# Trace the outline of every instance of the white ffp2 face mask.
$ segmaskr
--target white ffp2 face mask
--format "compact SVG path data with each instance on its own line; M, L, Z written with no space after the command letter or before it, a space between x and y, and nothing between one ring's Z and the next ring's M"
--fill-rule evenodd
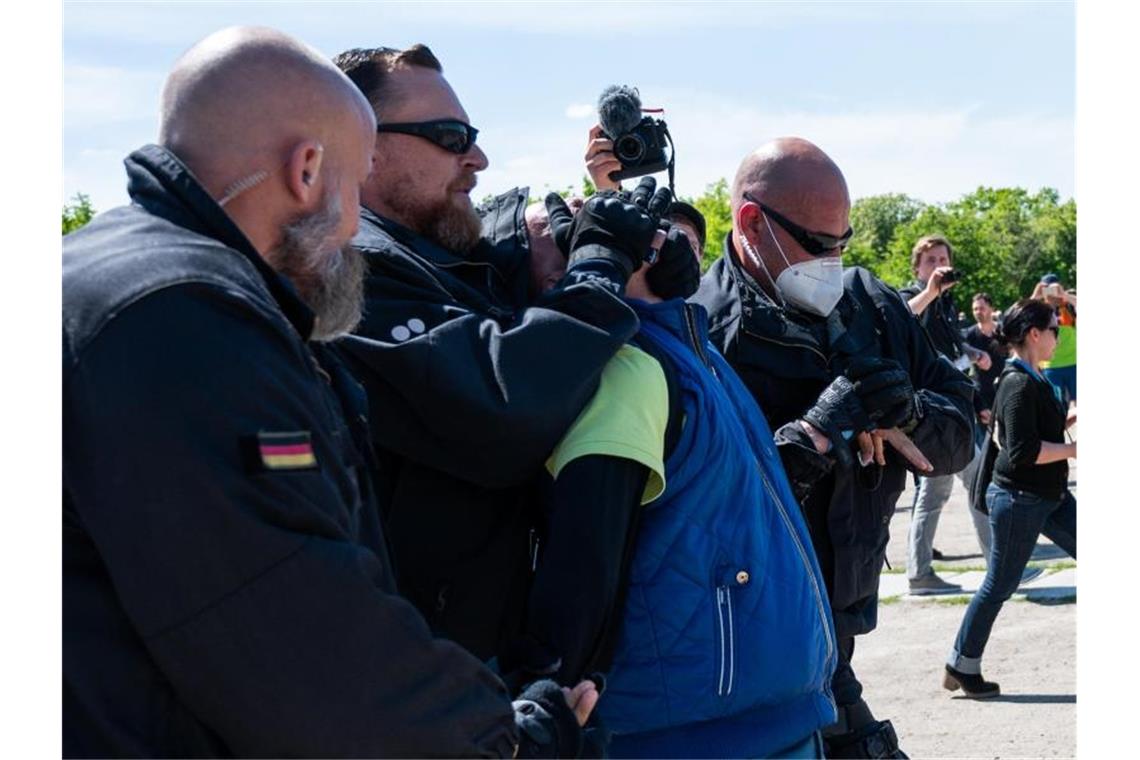
M772 282L785 306L790 306L824 317L831 313L843 294L843 268L840 258L835 256L819 257L792 265L788 260L771 228L766 215L763 216L770 235L787 266L774 281L761 258L742 233L741 238L748 254L753 261L761 266Z

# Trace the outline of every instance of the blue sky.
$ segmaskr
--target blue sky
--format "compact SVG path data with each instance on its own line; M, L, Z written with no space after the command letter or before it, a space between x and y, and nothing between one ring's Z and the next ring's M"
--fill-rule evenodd
M524 185L559 188L580 182L584 144L598 93L609 83L637 85L647 105L662 106L678 148L677 185L681 195L697 194L710 182L733 173L744 154L774 136L796 134L815 141L844 168L853 197L900 191L929 202L951 200L981 185L1057 188L1063 197L1074 196L1075 14L1073 3L474 3L93 3L64 3L64 199L81 190L102 210L126 201L121 158L157 134L157 100L165 72L184 50L211 31L233 24L267 24L299 37L330 56L350 47L426 43L435 51L472 119L491 162L474 196Z

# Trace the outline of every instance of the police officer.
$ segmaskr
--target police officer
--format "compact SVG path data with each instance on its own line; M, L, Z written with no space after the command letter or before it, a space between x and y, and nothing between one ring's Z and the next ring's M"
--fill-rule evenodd
M940 358L898 294L863 268L843 268L839 257L849 237L850 198L841 170L817 146L798 138L780 138L744 158L732 187L733 226L721 258L709 269L694 300L709 311L711 337L756 398L776 435L777 445L805 513L828 589L841 657L831 688L839 710L839 722L825 731L828 757L903 757L890 721L876 721L862 698L862 688L850 665L855 636L875 628L878 580L888 538L888 526L909 467L947 474L963 468L971 456L971 384Z
M218 32L193 47L175 66L163 90L160 140L127 157L131 205L109 211L63 241L63 754L67 756L504 756L578 752L582 722L598 694L585 684L564 699L552 681L530 688L515 714L504 686L482 663L451 642L433 638L413 607L397 595L366 467L364 394L321 344L352 328L360 316L363 263L345 244L357 229L358 189L370 172L375 126L374 114L351 82L313 50L273 30L240 28Z

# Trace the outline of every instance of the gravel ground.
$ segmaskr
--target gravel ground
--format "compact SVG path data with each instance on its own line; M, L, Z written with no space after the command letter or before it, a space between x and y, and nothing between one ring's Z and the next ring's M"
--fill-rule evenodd
M893 720L903 750L913 758L1051 758L1076 756L1076 564L1042 536L1032 563L1047 568L1043 576L1023 586L998 617L985 656L984 675L1002 686L1002 695L994 700L978 701L955 696L941 687L942 669L970 596L916 598L905 595L906 544L913 493L909 488L902 496L891 529L888 558L894 569L883 574L878 630L858 639L853 664L865 687L864 696L878 718ZM956 481L952 497L943 511L934 544L948 559L934 564L937 573L971 591L980 581L984 565L967 510L965 489ZM1075 493L1076 464L1071 462L1072 487Z

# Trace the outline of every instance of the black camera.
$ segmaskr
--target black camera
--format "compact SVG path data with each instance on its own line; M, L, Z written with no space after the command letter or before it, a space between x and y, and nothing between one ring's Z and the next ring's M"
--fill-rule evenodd
M613 137L615 155L622 164L623 169L611 174L611 178L617 180L651 174L666 169L669 163L666 154L666 142L667 128L664 121L646 116L631 131Z
M655 173L666 169L670 169L670 185L672 185L673 147L666 123L660 119L642 115L642 107L638 91L634 88L623 86L612 86L605 89L599 99L598 107L600 124L605 135L613 142L615 154L623 168L610 174L610 178L616 181ZM665 150L669 145L668 156Z
M955 269L948 272L942 275L941 284L946 285L954 283L960 280L962 276L961 272Z

